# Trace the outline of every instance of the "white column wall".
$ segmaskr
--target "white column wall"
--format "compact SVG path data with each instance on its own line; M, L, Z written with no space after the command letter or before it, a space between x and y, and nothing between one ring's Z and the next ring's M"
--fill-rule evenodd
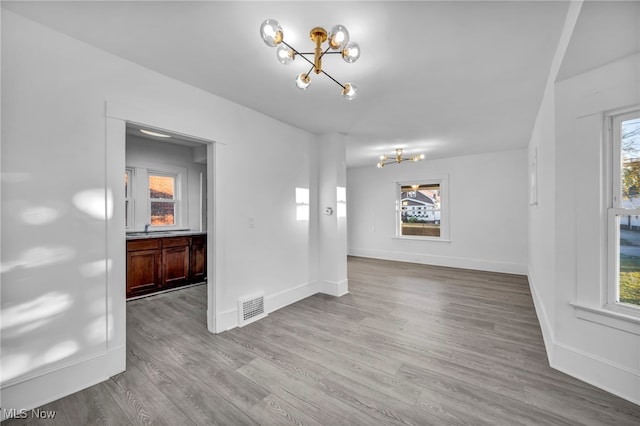
M347 253L347 230L346 218L338 217L337 194L337 187L346 187L346 144L344 135L334 134L320 136L318 145L319 155L319 189L318 224L319 260L318 273L323 292L338 296L348 292L347 269L346 257ZM332 209L328 215L327 209Z

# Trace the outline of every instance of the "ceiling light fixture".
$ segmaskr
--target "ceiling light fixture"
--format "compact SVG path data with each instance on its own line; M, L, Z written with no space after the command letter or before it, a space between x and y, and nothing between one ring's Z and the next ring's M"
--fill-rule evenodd
M157 137L165 138L169 138L172 136L164 134L155 132L153 131L142 129L139 131L145 134Z
M403 152L402 148L396 148L396 153L395 158L389 159L388 155L381 155L380 160L377 164L377 168L381 168L388 164L396 163L399 164L404 161L417 162L422 160L425 158L424 154L420 154L409 157L403 158Z
M360 48L358 44L350 41L348 29L341 25L335 25L328 33L324 28L316 27L311 30L310 37L315 44L315 52L300 52L285 42L282 27L275 19L266 19L260 27L260 33L263 40L269 47L277 47L276 52L278 60L285 65L292 63L297 55L312 65L308 72L299 74L296 79L296 86L303 91L311 84L310 74L313 70L317 74L323 73L342 88L342 94L345 99L351 100L357 96L357 87L351 83L340 83L322 69L322 57L327 54L340 54L346 63L354 63L360 56ZM325 41L328 45L325 49L322 45ZM306 57L313 55L313 61Z

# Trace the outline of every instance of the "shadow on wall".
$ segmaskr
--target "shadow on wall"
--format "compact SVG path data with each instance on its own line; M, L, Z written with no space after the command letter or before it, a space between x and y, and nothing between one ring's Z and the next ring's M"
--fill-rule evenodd
M111 266L111 259L104 259L104 250L82 250L79 242L74 245L74 241L82 241L83 235L67 244L63 244L64 233L76 226L78 234L84 232L84 224L99 232L113 213L112 192L101 188L78 191L68 201L54 200L44 201L36 205L24 200L4 200L3 217L9 217L13 229L3 229L3 255L0 271L2 275L2 307L0 315L0 333L2 345L0 379L3 385L84 351L105 346L108 332L105 293L105 277ZM50 291L36 293L33 289L42 289L42 280ZM12 180L3 175L3 186Z

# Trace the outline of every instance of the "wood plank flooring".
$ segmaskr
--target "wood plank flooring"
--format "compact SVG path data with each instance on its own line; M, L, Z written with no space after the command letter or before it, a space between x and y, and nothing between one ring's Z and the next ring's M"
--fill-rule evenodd
M206 286L199 286L127 302L127 371L107 381L42 407L58 412L54 420L8 420L7 424L82 425L86 424L235 425L579 425L640 425L640 407L549 368L526 277L351 257L349 261L349 294L340 298L317 295L288 306L251 325L213 336L206 329Z

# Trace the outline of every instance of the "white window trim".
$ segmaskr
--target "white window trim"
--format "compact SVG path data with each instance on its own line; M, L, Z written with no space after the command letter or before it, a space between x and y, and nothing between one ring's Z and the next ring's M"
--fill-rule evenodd
M620 229L617 217L621 215L640 215L640 208L623 208L622 203L621 179L617 177L621 175L621 145L620 124L624 121L640 117L640 111L634 110L606 115L608 150L610 160L609 167L605 167L609 184L610 194L608 198L607 219L608 250L607 269L607 278L605 286L604 310L617 314L618 320L629 321L631 317L640 321L640 307L618 302L619 286L619 249Z
M133 218L130 218L130 225L126 232L139 232L144 230L145 224L150 223L150 203L148 181L148 174L173 175L177 176L175 195L177 201L175 215L175 225L157 226L150 226L148 230L179 230L184 229L188 224L187 220L188 216L188 187L187 185L188 169L180 166L167 164L160 167L156 164L137 163L135 164L127 164L125 169L132 169L134 182L132 184L132 200Z
M127 192L126 190L125 201L126 210L125 213L125 222L126 224L125 229L129 230L134 227L135 222L134 201L135 197L134 192L134 172L135 172L133 168L127 167L124 172L128 175Z
M449 189L449 176L446 174L434 176L423 176L415 179L407 180L398 180L394 181L395 187L395 235L391 238L401 240L407 240L435 242L451 242L450 238ZM440 185L441 200L440 209L440 237L416 236L405 236L401 235L400 226L401 221L400 216L401 212L400 191L400 187L416 184L425 184L436 183Z

